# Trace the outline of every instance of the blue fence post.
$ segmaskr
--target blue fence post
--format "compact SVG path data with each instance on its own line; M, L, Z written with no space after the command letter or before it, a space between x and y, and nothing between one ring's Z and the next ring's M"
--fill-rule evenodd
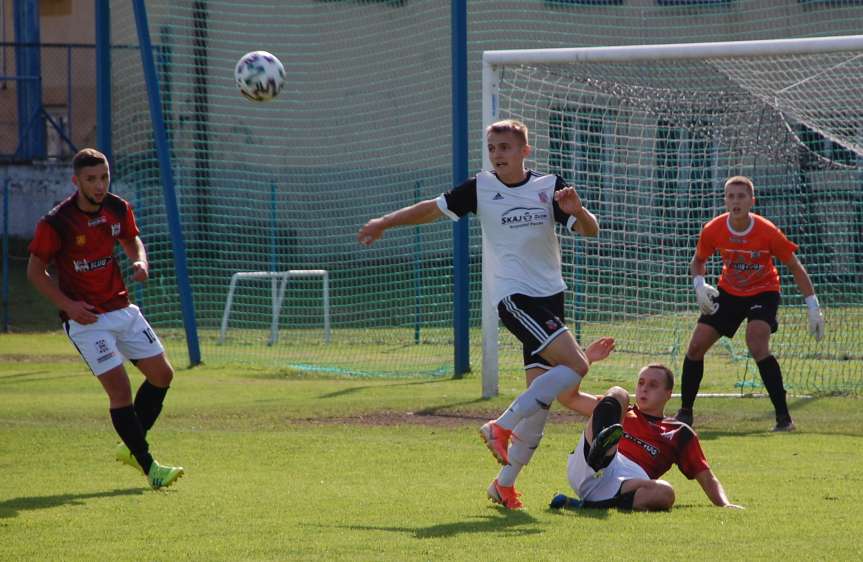
M8 296L9 292L9 229L8 225L9 221L9 189L10 177L5 177L3 184L3 224L2 251L2 304L3 308L2 323L2 332L8 332L9 316L8 310L9 306Z
M41 62L39 26L39 11L38 0L14 0L14 25L16 42L26 44L25 48L19 45L15 50L16 75L27 78L19 81L17 98L19 142L18 157L25 160L44 159L46 155L46 142L45 119L42 101Z
M69 139L73 139L72 127L73 105L72 73L71 69L72 63L72 46L68 44L66 49L67 73L67 97L66 120L66 128L65 132Z
M277 191L277 185L275 180L271 181L270 198L270 222L271 226L270 247L270 272L278 272L278 214Z
M452 96L453 140L452 152L454 185L458 185L467 179L468 128L467 91L467 15L466 0L452 0L451 9ZM469 327L470 311L469 288L469 223L467 217L463 217L453 225L454 279L454 373L457 378L470 371L469 344Z
M140 51L147 90L149 106L160 170L169 229L171 237L175 268L190 364L194 366L201 362L192 291L188 273L185 246L175 188L168 138L165 128L159 92L159 86L152 49L145 5L143 0L132 0L140 46Z
M113 165L112 148L112 131L111 63L110 40L110 0L95 0L96 64L97 136L97 147L107 157L109 162Z
M422 260L421 229L418 225L415 229L415 247L414 252L415 256L414 263L415 300L414 339L415 344L419 344L421 340L421 327L422 311L421 307L422 285ZM420 201L422 181L418 179L415 183L414 201Z

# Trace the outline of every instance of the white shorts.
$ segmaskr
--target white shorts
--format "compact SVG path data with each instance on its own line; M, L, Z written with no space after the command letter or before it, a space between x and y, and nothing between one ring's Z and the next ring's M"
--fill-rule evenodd
M598 472L593 470L586 462L584 450L587 441L583 432L579 443L568 459L568 478L571 486L582 500L589 501L601 501L611 499L617 495L623 482L630 479L650 479L642 467L620 453L616 453L609 465Z
M124 308L97 315L98 319L95 323L81 324L71 319L64 323L66 333L94 374L98 376L118 366L122 365L125 359L135 360L153 357L164 352L164 347L136 305L132 304Z

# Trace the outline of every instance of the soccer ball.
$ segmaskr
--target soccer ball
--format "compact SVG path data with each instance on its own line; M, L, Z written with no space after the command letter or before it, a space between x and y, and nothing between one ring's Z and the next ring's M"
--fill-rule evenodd
M257 102L270 101L278 95L284 84L285 74L284 67L277 57L266 51L254 51L246 54L239 60L235 68L235 79L240 92L249 99Z

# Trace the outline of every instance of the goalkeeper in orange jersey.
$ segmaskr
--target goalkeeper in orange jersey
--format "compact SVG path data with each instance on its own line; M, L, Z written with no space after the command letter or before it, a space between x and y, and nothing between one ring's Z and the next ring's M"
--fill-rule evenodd
M747 319L746 342L775 410L776 424L773 431L794 431L795 426L789 413L781 370L776 358L770 353L769 338L778 329L777 312L780 301L780 278L773 261L774 256L787 266L807 304L809 329L817 341L824 336L824 319L809 275L794 253L799 247L789 240L779 228L765 218L750 212L755 202L753 181L746 176L733 176L724 183L724 199L727 211L703 226L691 265L691 270L697 301L702 313L693 332L683 364L681 387L682 404L676 419L691 425L693 421L693 406L703 375L703 360L706 353L721 336L733 337L743 320ZM721 254L723 265L717 289L705 283L706 260L717 251Z

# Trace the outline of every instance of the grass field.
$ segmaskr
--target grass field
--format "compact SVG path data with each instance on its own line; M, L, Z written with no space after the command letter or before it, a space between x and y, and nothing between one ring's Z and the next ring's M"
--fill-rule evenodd
M333 377L293 370L213 368L179 369L163 414L150 436L158 460L185 465L188 474L167 491L150 492L143 476L111 460L114 438L103 393L61 334L0 335L0 559L261 560L547 560L610 559L846 560L863 558L859 537L863 451L863 415L859 398L792 398L791 404L800 432L777 436L764 431L772 425L769 401L761 398L701 398L696 418L706 454L732 499L748 508L740 512L712 507L699 488L674 469L666 476L677 489L678 504L670 513L642 514L613 511L551 512L545 506L555 490L566 490L566 455L578 439L584 420L557 410L541 449L518 483L528 509L511 513L488 504L484 490L498 469L476 436L478 426L508 403L524 383L515 374L503 373L499 399L481 401L478 377L374 380ZM601 364L586 388L599 392L606 385ZM619 379L624 365L608 364L609 379Z

